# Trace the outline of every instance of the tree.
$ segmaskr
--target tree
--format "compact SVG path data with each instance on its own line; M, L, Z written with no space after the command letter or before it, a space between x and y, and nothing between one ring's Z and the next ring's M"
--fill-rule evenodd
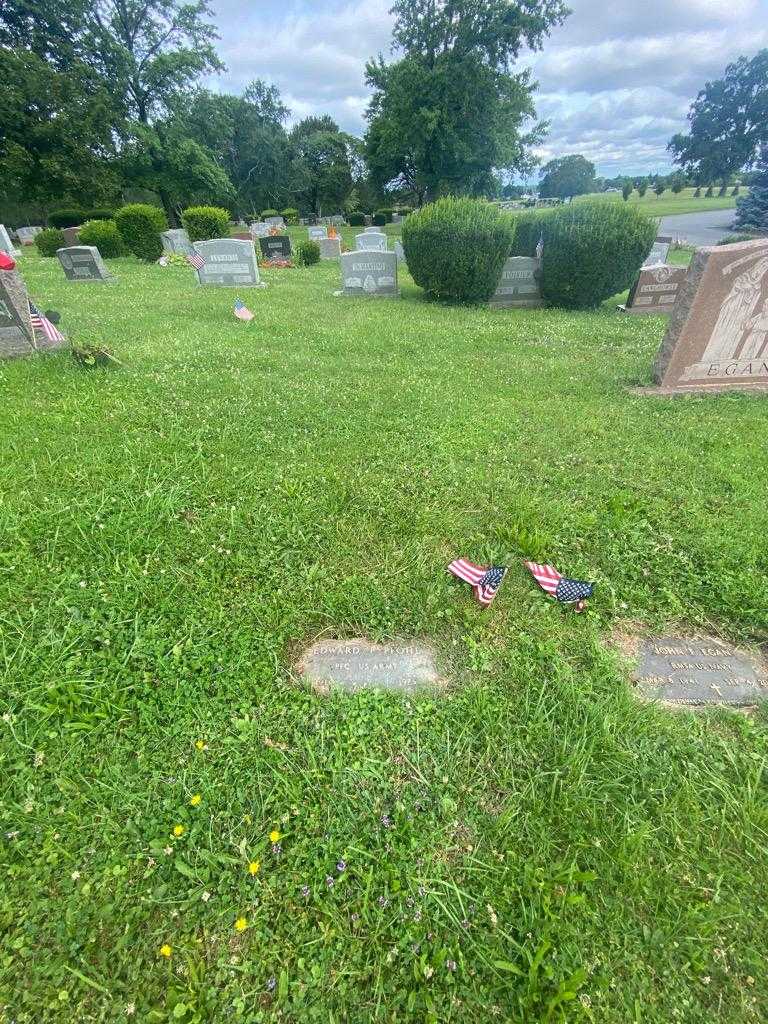
M366 66L366 81L374 90L367 114L366 155L374 183L381 189L407 188L419 203L445 192L478 194L495 189L494 170L527 172L533 164L527 149L542 138L545 126L536 124L532 96L535 85L528 71L513 75L510 67L524 45L537 50L553 25L560 24L568 12L562 0L530 0L524 3L507 0L489 0L481 5L474 0L396 0L392 13L396 16L392 40L403 56L389 65L380 57Z
M580 154L574 154L551 160L540 171L540 180L539 192L542 197L555 197L563 199L568 197L586 194L594 191L595 171L594 165Z
M685 186L685 180L682 174L677 173L672 176L670 183L671 190L674 194L678 194L682 192Z
M646 179L641 179L637 185L637 189L639 197L642 198L644 197L647 191L648 187L648 183Z
M757 164L756 173L752 176L748 195L738 198L735 226L743 230L768 232L768 144L762 146Z
M656 195L659 199L666 189L666 185L661 178L658 178L653 186L653 190Z
M688 116L690 133L674 135L668 145L675 163L705 181L724 180L745 166L752 164L759 147L768 141L768 49L763 49L752 58L742 57L727 67L723 78L706 84L691 106Z
M297 124L289 135L292 164L291 189L302 196L303 204L313 215L321 215L323 206L340 209L352 188L352 178L349 151L350 138L339 130L338 125L328 116L306 118Z
M624 201L628 201L631 194L633 190L633 186L631 182L626 182L622 188L622 196Z

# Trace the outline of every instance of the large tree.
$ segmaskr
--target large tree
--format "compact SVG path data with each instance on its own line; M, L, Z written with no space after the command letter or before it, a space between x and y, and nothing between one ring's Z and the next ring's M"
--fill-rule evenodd
M748 195L737 199L737 211L735 225L742 230L768 232L768 144L762 147L755 174L751 178Z
M589 193L596 190L595 165L580 154L573 154L551 160L541 168L539 192L542 197L565 198Z
M675 135L668 145L675 162L701 182L726 181L732 174L753 163L760 146L768 142L768 49L763 49L752 58L741 57L727 67L723 78L706 84L693 103L688 114L689 132Z
M352 170L350 155L353 146L351 138L341 131L332 118L326 115L321 117L309 117L299 122L289 134L292 165L291 189L300 197L301 206L314 215L321 215L323 207L333 207L335 212L339 210L352 189Z
M493 169L526 172L532 167L527 148L541 138L544 125L536 125L532 96L535 86L528 72L512 74L512 65L524 45L537 50L552 26L561 23L568 12L562 0L529 0L523 3L492 0L481 4L471 0L395 0L393 40L400 59L388 65L381 56L366 66L367 81L375 90L367 114L366 152L374 182L381 188L408 188L419 202L444 192L485 193L494 187Z

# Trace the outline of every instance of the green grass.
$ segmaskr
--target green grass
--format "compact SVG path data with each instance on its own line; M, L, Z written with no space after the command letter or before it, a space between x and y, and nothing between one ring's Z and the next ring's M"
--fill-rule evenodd
M336 299L337 266L264 272L269 288L242 294L257 316L250 326L232 318L233 291L195 288L191 271L113 259L114 285L68 285L56 263L24 252L22 269L36 302L63 310L63 323L78 342L108 343L126 366L109 371L80 369L66 353L0 364L0 669L3 681L0 996L4 1019L17 1022L362 1022L591 1021L607 1024L758 1022L767 1018L766 716L670 714L635 702L607 636L626 621L713 630L745 643L766 642L766 498L768 403L750 396L655 401L630 395L626 387L646 382L664 322L611 312L495 311L427 304L405 275L402 301ZM312 696L289 673L299 645L318 636L426 638L453 682L448 700ZM589 613L579 616L547 602L520 565L528 555L599 583ZM483 612L444 568L458 554L512 566L493 608ZM267 836L283 832L277 854Z
M627 202L638 206L650 215L660 217L679 214L735 208L736 198L729 194L723 197L713 196L706 199L703 194L698 198L693 198L694 188L687 188L677 195L668 190L659 197L649 190L642 199L635 190ZM597 200L609 202L624 202L621 193L599 193L586 196L577 197L576 201ZM742 196L748 193L748 189L742 188L740 194Z

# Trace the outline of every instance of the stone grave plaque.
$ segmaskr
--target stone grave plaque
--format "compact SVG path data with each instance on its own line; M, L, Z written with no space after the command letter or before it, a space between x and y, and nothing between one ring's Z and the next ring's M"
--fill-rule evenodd
M341 254L341 240L337 237L332 238L322 238L317 241L320 247L320 253L321 259L338 259Z
M496 289L489 302L490 306L496 308L535 308L542 305L539 282L541 274L541 261L534 257L509 257L503 264L500 278Z
M689 390L767 388L768 384L768 237L751 241L698 249L678 293L678 298L653 368L654 379L663 391L683 392Z
M673 236L657 236L648 255L645 260L643 265L647 266L661 264L665 264L667 260L669 251L673 240Z
M17 229L17 234L21 245L30 245L34 244L35 236L43 230L42 227L34 226L24 226Z
M282 259L286 260L291 259L292 255L290 236L286 235L275 235L261 238L259 242L263 259L267 260L272 259Z
M165 252L173 254L190 255L194 252L193 247L186 229L181 229L172 229L161 233L161 241Z
M284 218L280 216L272 216L265 218L265 223L270 227L277 226L275 227L284 228L285 226Z
M396 239L393 245L393 250L396 256L399 263L405 263L405 255L403 245L401 239Z
M323 225L308 226L308 236L309 240L319 241L319 240L327 238L327 227Z
M364 250L344 254L340 257L344 295L398 297L397 278L397 258L393 252L382 252L370 250Z
M637 315L647 314L669 315L673 309L678 291L687 274L687 268L683 266L658 265L642 267L635 283L630 291L626 305L618 307L623 311Z
M345 220L342 215L333 215L328 218L328 222L331 226L338 227L344 226Z
M250 225L250 231L253 238L259 238L267 236L269 233L269 226L266 222L263 221L259 222L255 222Z
M13 244L7 230L3 224L0 224L0 251L3 251L12 256L18 253Z
M259 272L252 240L246 240L231 238L222 238L196 242L193 249L205 260L204 266L197 271L199 284L207 286L240 287L254 287L260 284Z
M356 250L366 250L387 251L387 235L377 230L367 230L355 236Z
M393 642L380 645L359 639L345 641L320 641L307 649L296 667L300 675L306 679L318 693L325 694L336 686L349 693L365 689L383 690L400 694L411 694L420 690L437 688L442 683L432 651L419 643Z
M704 637L689 637L664 636L640 639L639 664L633 675L637 691L642 697L675 705L693 707L711 705L746 706L768 699L768 671L765 664L755 656L715 639Z
M68 281L95 282L106 282L114 279L107 270L97 247L91 246L73 246L57 249L57 256Z
M17 270L0 271L0 358L9 358L22 355L28 355L38 349L30 317L28 297L24 283Z

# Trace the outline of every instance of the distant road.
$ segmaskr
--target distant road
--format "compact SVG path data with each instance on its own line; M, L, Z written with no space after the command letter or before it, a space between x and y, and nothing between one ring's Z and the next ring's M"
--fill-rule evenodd
M735 215L735 209L724 209L711 211L665 216L660 219L659 234L679 236L695 246L714 245L726 235L734 233L731 224Z

